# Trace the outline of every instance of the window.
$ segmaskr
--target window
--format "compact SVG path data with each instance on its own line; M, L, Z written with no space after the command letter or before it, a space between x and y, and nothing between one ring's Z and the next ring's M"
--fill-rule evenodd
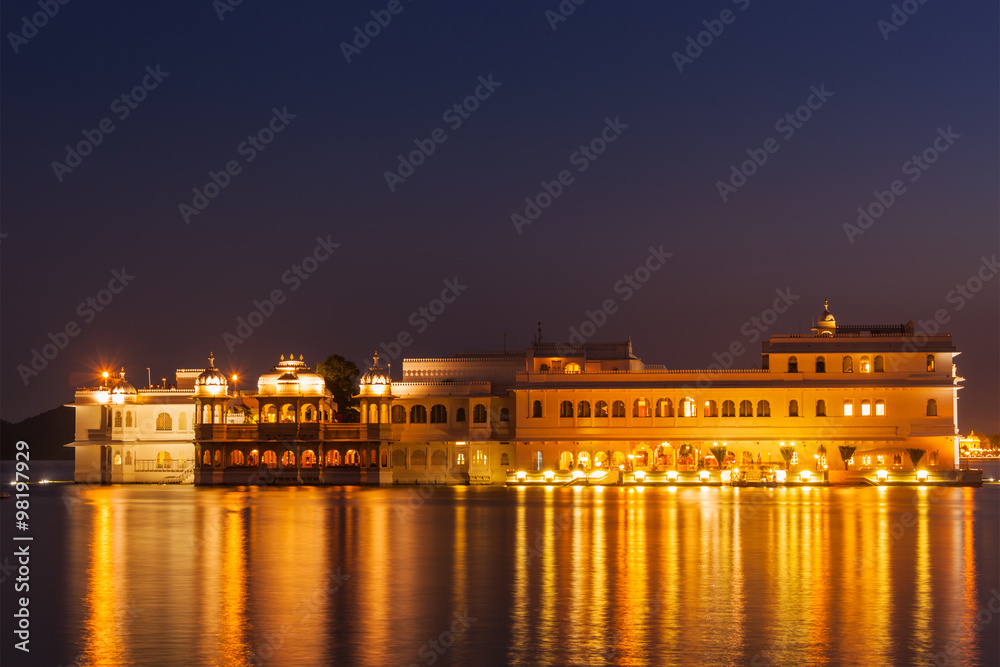
M404 450L400 449L397 449L392 452L391 463L392 467L405 467L406 463L406 455Z
M874 372L884 372L884 359L882 355L876 355L874 358Z
M500 465L503 466L508 466L509 464L509 457L507 453L502 453L500 459Z
M637 398L633 404L633 417L647 417L652 416L652 405L648 398Z
M860 373L871 373L871 367L870 360L868 356L862 356L860 362Z
M625 418L625 406L623 401L614 401L612 405L612 418Z
M933 354L928 354L926 358L926 368L927 372L934 372L936 367L935 358Z
M391 415L392 423L397 424L406 424L406 410L404 406L400 405L394 405L392 408Z
M456 411L456 422L463 423L467 422L467 417L465 408L458 408Z
M572 418L574 410L572 402L568 401L562 401L560 404L560 418Z
M486 455L484 451L480 449L477 449L474 454L472 458L472 464L481 466L486 465L487 461Z
M765 400L760 400L757 404L757 417L770 417L770 409L769 402Z
M426 453L424 449L415 449L411 455L411 465L425 466L427 461ZM348 464L350 465L350 461Z
M842 364L842 371L845 373L853 373L853 359L849 356L844 356Z
M844 402L843 412L844 416L853 416L853 401L847 398Z
M295 453L291 451L285 451L282 456L281 461L282 467L295 467Z
M928 399L926 409L926 416L936 416L938 415L936 399Z
M426 408L422 405L416 404L411 407L410 412L410 417L409 419L410 423L427 423L427 413Z
M796 356L791 356L788 360L788 373L798 373L798 361Z
M202 463L204 467L211 466L211 453L209 450L205 450L203 454L203 458Z
M161 451L157 453L155 460L155 465L157 469L168 469L172 467L172 460L171 455L165 451Z
M230 466L244 466L244 457L241 451L236 450L230 453Z
M116 453L114 456L113 463L115 465L121 465L122 463L122 458L120 453Z
M340 454L337 450L327 451L326 458L326 466L339 466L341 463L341 459Z
M747 400L741 400L740 406L739 417L753 417L752 413L753 407L751 401Z
M791 456L790 459L790 463L791 465L795 465L799 463L799 459L798 452L793 451Z
M827 416L826 413L826 407L825 400L819 399L816 403L816 417L823 417Z
M500 410L499 422L509 422L510 418L510 412L508 408L505 407Z
M119 409L119 411L115 411L114 416L114 427L118 428L122 428L122 413Z
M543 456L541 451L535 451L532 458L533 468L536 471L541 471L543 464Z
M595 406L595 417L602 418L608 418L608 404L604 401L598 401Z
M126 412L125 425L127 427L132 427L133 423L131 410Z
M439 404L432 406L430 414L430 422L442 424L447 422L447 410L445 406Z
M542 403L538 400L533 401L532 418L542 418Z
M885 416L885 401L882 399L876 399L875 404L875 416Z
M697 417L697 410L694 398L686 397L679 402L679 417Z
M458 452L456 455L456 464L459 466L465 466L466 462L465 452Z
M577 417L582 418L587 418L591 417L591 404L587 401L582 401L578 403Z
M447 466L447 456L445 451L441 449L435 449L431 456L431 465L440 466Z
M799 417L799 411L798 404L797 400L791 400L789 403L788 413L790 417Z
M825 359L822 355L816 358L815 367L815 373L825 373L826 368L826 364Z
M172 427L172 421L170 415L165 412L160 412L156 418L155 427L157 431L170 431Z
M125 455L125 465L132 465L132 457L131 452L127 451Z
M656 413L658 417L673 417L673 408L671 400L667 398L662 398L657 401L656 408Z
M718 417L718 412L717 403L713 400L707 400L704 405L704 417Z
M732 400L727 400L723 402L722 411L722 417L735 417L735 404Z
M564 373L571 374L581 373L581 366L577 363L567 363L564 368Z
M863 399L861 403L861 416L871 416L871 401L868 399Z
M474 406L473 413L473 423L487 423L487 414L486 407L482 404L478 404Z

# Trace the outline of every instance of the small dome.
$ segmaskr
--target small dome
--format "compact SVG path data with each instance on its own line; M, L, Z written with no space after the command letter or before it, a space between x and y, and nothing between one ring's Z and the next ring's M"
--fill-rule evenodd
M378 360L378 352L376 351L373 358L373 363L371 367L360 379L361 386L368 385L387 385L391 383L388 373L380 367Z
M817 324L813 329L818 335L831 336L835 333L837 327L835 318L830 312L828 308L828 300L824 300L824 310L818 319Z
M286 359L285 355L281 355L279 363L270 371L259 376L258 383L258 393L262 395L271 395L278 393L286 395L295 394L299 395L322 396L326 394L326 388L325 379L305 364L300 354L297 360L293 354Z
M123 367L119 373L119 377L111 391L112 394L137 394L137 390L125 378L125 371Z
M214 367L214 356L210 352L209 363L209 367L196 378L195 386L227 386L227 377Z

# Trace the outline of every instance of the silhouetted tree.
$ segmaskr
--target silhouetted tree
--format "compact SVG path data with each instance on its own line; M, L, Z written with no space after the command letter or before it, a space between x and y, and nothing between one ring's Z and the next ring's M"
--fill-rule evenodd
M926 450L917 448L909 448L906 450L909 455L914 469L916 469L919 462L923 456L926 452Z
M790 445L782 445L779 447L779 451L786 464L786 469L790 469L790 464L794 451L794 447Z
M360 421L359 402L354 396L358 390L358 380L360 372L355 363L337 354L332 354L317 365L317 373L324 377L327 387L331 392L345 422L355 423Z
M856 447L852 446L843 445L838 447L842 460L845 466L845 470L849 470L849 462L853 456L856 449Z
M726 446L715 446L709 449L715 458L718 463L720 470L724 467L725 459L728 451Z

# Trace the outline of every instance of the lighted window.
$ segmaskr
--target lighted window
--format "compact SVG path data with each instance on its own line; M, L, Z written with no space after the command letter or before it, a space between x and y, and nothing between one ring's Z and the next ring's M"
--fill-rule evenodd
M505 407L500 409L499 422L508 422L510 419L510 410Z
M876 399L875 406L875 416L885 416L885 401L882 399Z
M732 400L727 400L723 402L722 411L722 417L735 417L735 404Z
M215 450L214 455L214 464L217 468L221 466L222 459L221 454L221 450ZM250 456L250 460L249 465L253 466L257 466L258 463L257 458L257 450L252 450Z
M884 372L884 359L882 355L876 355L874 358L874 372Z
M787 369L789 373L798 373L798 361L796 356L791 356L788 360L788 369Z
M936 368L936 363L935 358L933 354L928 354L926 358L926 368L927 372L934 372Z
M540 400L536 400L533 402L532 415L533 418L542 418L542 404Z
M876 454L876 459L877 465L881 467L885 465L885 458L883 454L878 454L877 456Z
M595 417L602 418L608 418L608 404L604 401L598 401L595 405Z
M487 460L485 452L481 449L477 449L474 454L471 462L475 465L486 465Z
M759 400L757 406L757 417L770 417L770 409L769 402L765 400Z
M578 403L577 416L580 418L587 418L591 417L591 404L587 401L582 401Z
M466 462L465 452L458 452L456 455L456 464L459 466L465 466Z
M115 411L114 416L114 427L118 428L122 428L122 411Z
M853 404L852 400L848 399L844 401L843 411L844 416L853 416Z
M572 418L574 410L573 409L573 405L571 401L562 401L560 404L560 418Z
M822 355L816 358L815 367L815 373L825 373L826 368L826 364L825 359Z
M487 423L487 412L486 407L482 404L478 404L474 406L473 413L473 423Z
M795 465L799 463L799 459L798 452L793 451L793 452L790 459L790 463L791 465Z
M816 417L826 417L826 407L825 400L819 399L816 403Z
M697 409L696 404L693 398L687 397L680 401L679 406L679 417L697 417Z
M282 467L294 467L296 458L294 452L290 451L285 451L282 456L281 461Z
M411 405L409 423L427 423L427 411L424 405L417 404L412 406Z
M798 404L796 400L792 400L789 402L788 413L790 417L799 417Z
M122 463L122 458L120 453L116 453L114 457L113 464L116 465L121 465Z
M330 467L337 466L341 465L341 459L339 451L333 450L326 453L325 461L325 465ZM405 460L405 453L404 455L404 462Z
M167 468L168 469L172 467L172 458L169 452L161 451L157 453L155 460L155 464L156 468L161 469Z
M430 413L430 423L436 423L440 424L447 423L447 410L445 406L438 404L433 406L432 407Z
M647 417L651 416L651 404L648 398L637 398L633 404L633 417Z
M849 356L844 356L842 364L842 369L844 373L853 373L853 359Z
M662 398L657 400L656 409L656 413L658 417L673 417L673 408L671 400L667 398Z
M244 457L241 451L236 450L230 453L230 466L243 466L244 462Z
M577 363L567 363L564 368L564 373L570 374L581 373L581 366Z
M202 462L203 466L207 467L211 465L211 452L207 450L203 453L203 458Z
M706 400L704 406L704 417L718 417L718 410L717 403L713 400Z
M623 401L614 401L612 405L612 418L625 418L625 405Z
M871 401L868 399L863 399L861 403L861 416L871 416Z
M926 407L926 416L938 416L937 404L936 399L928 399Z
M860 362L860 373L871 373L871 365L870 360L868 356L862 356Z
M533 464L533 469L536 471L541 471L543 464L543 456L541 451L535 451L532 458Z
M344 460L345 465L350 466L361 466L361 456L356 450L350 449L345 453ZM416 463L418 453L420 456L420 463L425 464L426 456L423 450L416 450L413 455L413 462ZM275 455L270 450L267 454Z
M753 417L753 406L750 400L744 400L740 402L739 417Z
M406 424L406 410L404 406L400 405L393 405L391 412L392 423L397 424ZM464 411L460 410L463 416L464 418Z

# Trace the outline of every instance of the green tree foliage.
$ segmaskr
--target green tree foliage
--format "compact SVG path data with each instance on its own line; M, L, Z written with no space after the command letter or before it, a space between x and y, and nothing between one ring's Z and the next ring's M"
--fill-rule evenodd
M344 421L354 423L360 421L359 404L358 399L354 397L358 390L358 379L361 373L355 363L337 354L332 354L317 365L317 373L324 377L327 387L332 394Z
M849 469L848 461L852 458L855 451L857 447L843 445L838 448L843 462L845 466L845 470Z

